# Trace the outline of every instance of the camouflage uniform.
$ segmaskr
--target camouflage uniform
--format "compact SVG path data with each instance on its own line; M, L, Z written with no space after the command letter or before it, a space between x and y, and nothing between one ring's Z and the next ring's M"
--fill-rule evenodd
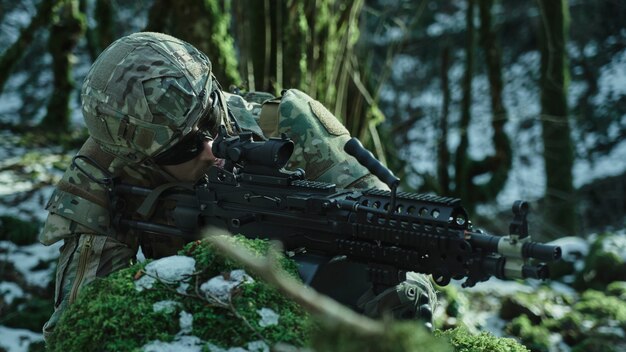
M286 133L296 142L295 152L287 168L303 168L309 178L334 183L341 187L387 187L343 151L343 146L350 137L344 126L321 104L298 90L287 90L279 100L263 93L245 97L221 92L211 73L211 62L191 45L166 35L153 33L137 33L117 40L95 62L87 76L82 88L82 108L90 136L77 155L83 155L68 168L46 207L50 214L40 235L40 241L47 245L63 240L56 278L55 311L44 327L44 336L49 336L64 309L74 301L81 288L98 278L125 267L135 260L139 247L147 258L157 258L175 254L184 244L182 239L145 233L134 230L123 232L113 229L110 223L107 183L111 176L118 177L125 182L148 187L155 187L175 180L156 163L154 157L181 141L209 112L216 125L226 125L231 132L234 128L226 112L230 111L241 129L254 132L260 139ZM419 281L418 296L404 294L406 287L391 288L393 298L384 304L392 309L415 311L423 304L433 305L434 300L424 303L424 291L429 298L433 290L428 280L420 275L414 279ZM367 313L374 316L381 314L379 298L371 294L360 304ZM212 110L210 97L214 92L220 95L218 107Z

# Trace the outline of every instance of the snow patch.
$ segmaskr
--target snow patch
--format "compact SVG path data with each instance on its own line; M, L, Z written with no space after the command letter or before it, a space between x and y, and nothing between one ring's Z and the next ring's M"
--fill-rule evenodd
M271 325L277 325L278 323L279 315L273 310L269 308L264 308L257 310L257 312L261 317L261 321L260 319L259 324L261 327L273 326Z
M585 256L589 253L589 249L590 245L588 241L583 238L574 236L568 236L566 237L562 237L552 241L546 244L557 246L560 246L562 251L562 257L566 259L570 257L574 257L576 258Z
M600 70L600 75L598 82L599 91L593 100L597 106L601 106L607 102L613 100L622 95L626 95L626 85L623 83L626 82L626 50L623 51L613 56L609 64L603 66Z
M147 352L198 352L207 350L211 352L269 352L270 350L269 346L264 341L254 341L247 343L246 348L240 347L223 348L211 343L206 342L195 336L179 336L173 342L153 341L143 346L142 351Z
M15 298L19 298L24 296L24 292L20 286L13 282L0 282L0 294L3 298L5 304L9 305L13 302Z
M247 343L247 348L249 352L269 352L270 350L269 346L263 341L258 340L260 341L255 341Z
M503 295L511 295L515 293L521 292L530 293L535 291L535 288L534 288L528 284L532 282L532 280L526 280L526 283L524 284L514 281L508 281L502 280L492 277L487 282L482 282L475 286L463 289L466 291L471 292L480 292L488 294L491 293L502 296Z
M153 341L143 346L142 350L146 352L199 352L203 351L206 344L199 338L195 336L182 336L171 342ZM210 348L209 346L209 350L212 351Z
M43 334L35 333L29 330L23 329L16 329L0 326L0 347L2 349L13 352L26 352L29 350L29 346L33 343L43 341Z
M611 236L603 240L602 245L602 250L607 253L613 253L619 257L620 257L623 262L626 262L626 236L622 235L614 235L616 236Z
M171 314L171 313L175 312L176 308L180 306L181 305L177 302L172 300L163 300L165 301L160 301L153 304L153 312L157 313L159 312L163 312L167 314Z
M0 241L0 249L4 251L4 260L13 264L16 270L25 278L28 285L45 288L49 284L53 277L55 270L55 265L39 265L42 263L52 263L58 258L61 241L49 246L42 245L38 243L25 246L18 246L9 241Z
M219 275L210 279L200 286L200 291L204 293L207 298L216 298L223 302L228 301L232 289L245 283L251 283L255 280L247 274L244 270L233 270L227 275Z
M181 311L179 315L180 333L179 331L178 335L185 335L191 333L193 329L193 315L185 311Z
M135 287L138 291L142 291L145 289L151 289L157 280L166 283L172 284L187 281L195 271L195 259L185 256L171 256L156 260L146 265L145 269L146 275L142 276L139 280L135 281Z

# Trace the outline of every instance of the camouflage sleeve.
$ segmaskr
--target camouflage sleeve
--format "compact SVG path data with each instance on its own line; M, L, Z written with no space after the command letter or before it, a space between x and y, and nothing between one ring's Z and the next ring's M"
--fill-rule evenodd
M87 228L59 215L50 213L40 235L41 242L48 245L61 239L65 242L61 248L56 272L55 285L55 297L54 312L43 328L44 338L49 337L57 323L62 313L75 299L80 290L98 277L103 277L114 271L128 266L135 257L138 248L119 241L113 237L95 233Z
M349 132L337 118L319 102L301 91L294 89L284 91L275 114L260 114L259 123L267 131L271 131L269 137L273 137L284 133L294 141L295 145L294 152L287 167L289 169L301 168L306 171L307 178L323 182L334 183L343 188L367 188L374 187L387 189L386 185L372 175L352 157L346 154L343 150L344 145L350 138Z

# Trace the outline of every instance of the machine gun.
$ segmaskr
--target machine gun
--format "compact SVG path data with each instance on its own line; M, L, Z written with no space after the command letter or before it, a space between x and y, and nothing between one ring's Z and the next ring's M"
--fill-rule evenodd
M527 215L529 208L527 202L517 201L513 206L514 217L507 236L489 235L473 228L460 199L403 192L398 191L399 180L353 137L344 149L392 189L342 189L333 184L306 180L303 170L288 171L284 168L294 150L294 143L285 135L265 141L254 141L252 135L247 133L231 136L222 127L213 145L213 154L226 161L224 168L212 166L205 181L194 185L174 185L152 189L122 184L114 186L113 203L121 203L126 195L145 197L142 214L146 217L151 212L146 210L168 203L167 222L157 223L150 219L115 217L113 226L193 239L206 226L216 226L250 238L267 238L281 241L287 250L305 249L309 253L319 254L326 257L345 256L348 260L366 264L371 283L380 287L391 286L403 281L407 270L430 274L438 285L447 285L451 279L464 280L463 287L470 287L493 276L502 279L528 278L547 279L550 273L545 262L557 260L562 256L560 247L531 241L528 231Z

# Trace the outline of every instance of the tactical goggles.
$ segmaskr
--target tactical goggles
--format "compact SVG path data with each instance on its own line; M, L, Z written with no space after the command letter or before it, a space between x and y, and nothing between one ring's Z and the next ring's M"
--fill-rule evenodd
M153 158L156 164L161 165L175 165L183 163L193 159L199 155L203 151L205 142L212 140L217 133L217 127L215 114L219 114L218 95L215 91L211 95L212 103L206 114L200 119L193 131L189 133L173 146L157 155Z

